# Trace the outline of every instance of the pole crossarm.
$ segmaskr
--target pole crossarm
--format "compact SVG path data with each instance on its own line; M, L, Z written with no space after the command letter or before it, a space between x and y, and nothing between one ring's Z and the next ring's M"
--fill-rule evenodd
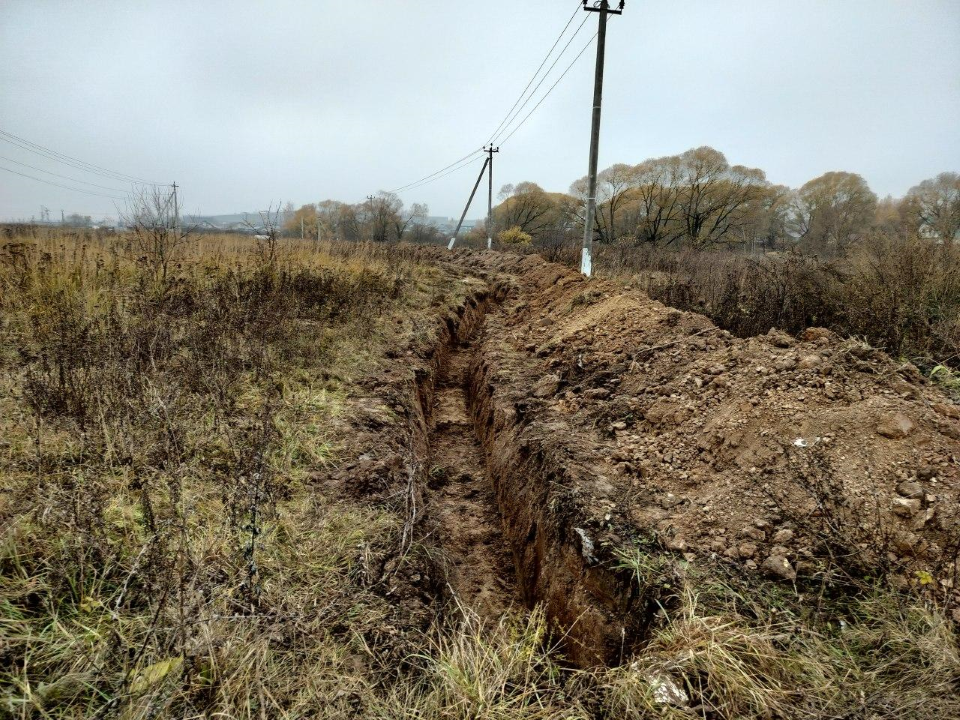
M609 14L621 15L625 6L625 2L621 1L616 9L610 8L608 2L597 2L593 7L587 5L587 0L584 0L583 5L585 10L589 12L601 12Z

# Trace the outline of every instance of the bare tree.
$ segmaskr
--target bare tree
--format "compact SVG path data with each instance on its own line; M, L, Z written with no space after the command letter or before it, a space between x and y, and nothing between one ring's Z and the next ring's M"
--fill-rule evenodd
M271 266L275 264L277 257L279 240L282 227L281 206L279 202L275 209L272 203L267 210L259 211L259 223L245 222L246 226L255 233L256 251L258 256L266 265Z
M161 187L155 186L149 189L144 188L134 195L125 212L121 213L122 222L131 232L133 249L137 256L151 268L156 279L162 285L166 284L171 264L176 262L188 242L189 230L182 227L177 216L174 195Z
M926 236L935 237L947 244L953 243L960 230L960 175L953 172L945 172L932 179L925 180L911 189L906 196L907 210L914 220L917 230Z
M364 206L364 213L366 222L369 228L370 236L375 242L384 242L388 239L391 228L395 230L403 208L403 203L397 195L393 193L381 191L377 195L369 197Z

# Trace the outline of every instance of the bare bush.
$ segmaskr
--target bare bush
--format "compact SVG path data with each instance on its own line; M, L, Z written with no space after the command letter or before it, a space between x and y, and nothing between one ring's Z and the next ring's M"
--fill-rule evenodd
M176 262L188 241L189 233L180 226L176 197L160 186L154 186L148 189L143 187L132 199L125 214L121 215L121 221L129 230L133 248L138 258L151 269L155 279L165 285L172 263Z

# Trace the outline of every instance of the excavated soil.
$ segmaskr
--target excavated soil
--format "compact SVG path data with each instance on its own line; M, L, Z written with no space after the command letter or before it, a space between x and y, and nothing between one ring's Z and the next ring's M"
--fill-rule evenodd
M701 316L669 309L638 290L581 275L537 257L497 253L437 253L438 266L469 281L469 297L440 321L432 337L402 355L371 390L401 411L408 440L396 424L360 433L357 448L382 444L341 469L345 487L368 489L372 497L406 496L409 529L444 559L439 568L385 565L391 593L429 605L442 600L449 590L484 617L495 618L517 600L541 604L563 637L566 656L578 666L619 663L640 647L659 607L670 600L660 590L685 566L720 567L756 581L821 586L840 563L848 574L883 572L904 585L922 582L926 592L955 595L960 519L960 408L915 369L865 345L814 327L798 339L775 331L758 338L736 339ZM655 559L659 578L641 584L624 559L639 552Z

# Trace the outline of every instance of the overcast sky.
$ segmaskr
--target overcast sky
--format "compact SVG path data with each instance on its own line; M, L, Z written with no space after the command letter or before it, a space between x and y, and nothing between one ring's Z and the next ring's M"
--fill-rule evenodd
M285 2L0 0L0 129L65 154L124 174L181 184L186 210L214 214L260 209L272 201L313 202L327 198L356 202L372 191L397 188L438 169L485 143L508 110L573 12L576 0L468 1L396 0ZM960 171L960 2L956 0L628 0L624 15L610 19L599 167L675 153L706 143L723 152L732 163L763 168L771 181L796 187L827 170L860 172L879 195L900 195L921 180L946 170ZM495 187L528 179L560 192L586 172L594 57L592 46L495 159ZM0 170L0 218L39 216L40 205L94 215L114 212L114 200L61 189ZM459 215L479 168L477 164L401 196L407 202L427 202L434 215ZM11 161L110 187L127 187L0 142L0 166L65 184L70 182ZM596 29L593 13L568 52L575 55ZM469 215L483 215L483 197Z

